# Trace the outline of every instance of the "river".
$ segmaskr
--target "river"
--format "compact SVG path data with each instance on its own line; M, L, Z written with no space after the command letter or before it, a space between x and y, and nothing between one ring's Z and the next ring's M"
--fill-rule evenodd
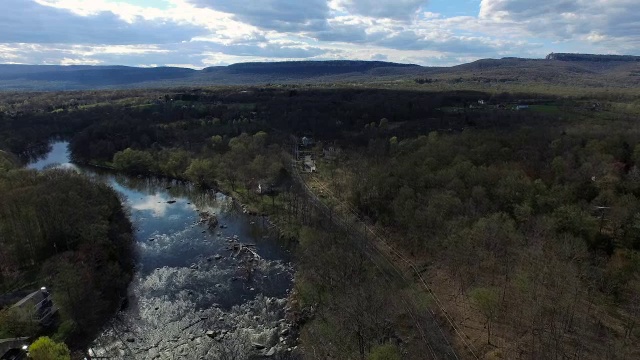
M233 200L222 194L202 190L188 183L150 177L139 178L88 167L79 167L69 163L68 142L55 142L46 157L31 163L28 167L41 170L54 165L73 169L99 181L107 183L119 194L136 230L136 272L129 288L128 305L114 316L91 346L90 354L97 357L132 359L241 359L256 355L288 357L295 345L285 311L293 277L290 249L279 241L265 218L247 215ZM203 213L216 215L220 224L214 228L201 220ZM250 245L249 251L230 251L240 245Z

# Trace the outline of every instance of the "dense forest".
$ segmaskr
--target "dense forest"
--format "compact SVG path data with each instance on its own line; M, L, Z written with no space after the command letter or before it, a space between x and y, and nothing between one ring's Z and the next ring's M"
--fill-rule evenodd
M640 139L638 99L632 95L608 92L567 96L534 93L384 89L277 86L269 87L102 92L2 94L0 146L26 159L43 152L50 137L69 138L74 160L136 174L158 174L223 189L276 219L286 234L299 239L295 308L298 312L302 343L307 358L420 358L427 347L441 358L602 359L629 359L639 357L640 283ZM319 172L302 177L315 195L296 185L291 156L302 136L316 140L303 149L317 161ZM352 216L379 233L399 253L389 257L371 239L335 220ZM413 265L430 285L426 290L416 276L393 276L388 269L404 272L400 259ZM52 172L36 175L30 177L72 177L68 186L84 186L71 174ZM256 194L257 185L268 185L267 198ZM432 295L447 301L433 303Z
M346 200L375 223L385 228L397 245L419 261L431 263L427 271L432 277L447 281L450 288L447 293L474 307L466 313L471 325L479 315L486 328L486 343L507 358L555 358L573 355L579 358L631 358L638 356L636 323L640 314L640 201L640 148L637 133L600 134L565 133L528 128L506 133L501 131L465 132L455 135L442 135L434 132L422 137L390 144L386 155L354 156L357 160Z
M0 292L11 299L11 293L45 286L52 290L54 305L59 308L59 319L54 323L54 327L41 329L21 312L21 308L7 308L0 310L0 337L31 337L43 332L52 334L57 341L66 341L75 346L81 345L94 334L119 306L126 291L133 269L132 228L115 192L107 186L88 179L72 171L52 169L41 172L19 169L17 158L0 151L0 282ZM1 307L13 305L4 302Z

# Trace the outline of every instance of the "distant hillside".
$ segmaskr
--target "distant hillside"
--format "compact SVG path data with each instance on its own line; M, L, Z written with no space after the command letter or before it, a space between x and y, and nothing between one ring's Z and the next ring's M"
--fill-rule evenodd
M191 69L168 67L142 68L119 66L56 66L24 65L0 65L0 90L77 90L102 88L178 86L189 85L226 85L297 82L302 81L318 82L327 81L338 81L348 79L369 79L373 77L400 76L411 74L422 68L416 65L412 65L373 61L295 61L297 62L251 63L243 63L226 66L210 67L199 71Z
M314 76L331 75L349 73L362 73L367 72L376 68L421 68L417 65L372 61L293 61L291 62L261 63L242 63L230 65L228 68L231 72L240 73L273 74L273 73L294 74L309 76Z
M117 85L123 85L148 81L153 81L184 78L194 74L196 70L181 68L160 67L154 68L141 68L118 66L95 67L91 66L39 66L17 65L0 65L0 84L7 82L44 82L65 84L73 88L77 87L96 88Z
M583 54L561 53L550 53L545 60L575 61L603 62L610 62L614 61L619 62L640 62L640 56L622 55L603 55Z
M484 59L456 66L444 68L424 68L424 74L415 80L420 83L475 84L479 86L493 86L497 84L543 85L574 86L600 88L608 87L625 88L637 88L640 83L640 62L634 61L615 61L589 60L588 56L575 61L567 57L562 60L509 58L497 59Z
M542 84L596 87L637 87L640 79L640 57L625 56L571 54L551 54L545 59L527 59L519 58L485 59L451 67L424 67L416 65L374 61L307 61L244 63L206 68L202 70L171 67L143 68L120 66L70 66L0 65L0 90L39 91L132 88L149 88L191 86L239 85L302 83L338 83L342 82L361 83L376 81L390 82L415 80L418 84L431 84L435 82L446 84L460 84L469 83L490 86L497 83Z

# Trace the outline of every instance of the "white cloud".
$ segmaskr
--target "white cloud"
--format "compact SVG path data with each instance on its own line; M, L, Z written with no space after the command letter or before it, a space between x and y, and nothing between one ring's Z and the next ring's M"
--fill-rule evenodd
M441 65L487 57L520 56L541 57L550 52L572 51L640 54L640 17L635 0L482 0L477 16L447 16L433 12L430 1L422 0L164 0L161 6L147 0L143 7L133 0L2 0L3 10L0 14L0 62L52 64L91 64L158 65L183 64L198 68L214 64L262 60L335 59L382 59L431 65Z

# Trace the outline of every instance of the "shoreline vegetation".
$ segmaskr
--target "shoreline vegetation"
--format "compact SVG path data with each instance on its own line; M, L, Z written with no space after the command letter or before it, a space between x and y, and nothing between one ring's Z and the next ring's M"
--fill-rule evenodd
M34 337L38 335L48 335L58 342L66 341L73 349L82 348L113 314L120 306L133 272L134 263L133 240L133 229L116 193L109 187L71 171L56 169L41 171L22 169L15 162L6 167L0 160L0 223L2 246L0 250L0 284L3 294L19 289L39 288L45 286L52 290L52 301L59 310L50 326L41 327L31 321L28 313L21 314L22 308L4 308L0 314L0 337Z
M417 358L429 349L440 358L532 358L621 359L639 356L635 343L639 338L640 248L640 138L636 118L640 116L639 95L626 88L622 97L608 91L586 95L593 90L577 88L571 95L532 88L531 92L493 91L426 91L413 88L369 88L365 85L338 88L268 87L131 91L32 95L28 106L18 94L4 101L22 110L22 115L10 115L11 122L3 122L1 147L15 151L55 135L68 137L74 161L108 166L131 174L160 174L219 189L246 204L249 210L268 214L288 237L297 238L295 292L291 305L306 358ZM310 189L303 189L290 169L292 152L313 158L318 172L303 175ZM363 222L380 232L401 256L383 253L356 225ZM400 258L409 259L444 305L440 305L413 277L396 274L404 271ZM314 140L302 146L295 141L303 136Z

